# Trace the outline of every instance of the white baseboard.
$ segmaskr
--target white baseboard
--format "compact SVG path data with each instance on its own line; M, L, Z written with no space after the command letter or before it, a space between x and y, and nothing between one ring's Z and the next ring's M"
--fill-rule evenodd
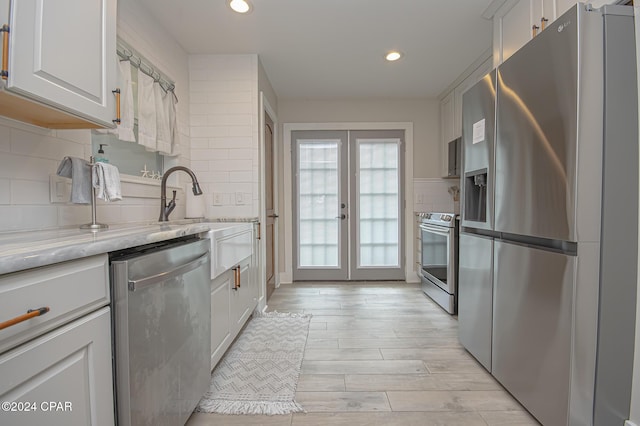
M290 273L285 272L281 272L279 276L279 284L292 284L292 274Z
M624 426L637 426L639 425L635 425L637 424L629 420L626 420L624 424Z
M407 274L406 281L408 283L416 284L421 282L420 278L415 271L412 271Z

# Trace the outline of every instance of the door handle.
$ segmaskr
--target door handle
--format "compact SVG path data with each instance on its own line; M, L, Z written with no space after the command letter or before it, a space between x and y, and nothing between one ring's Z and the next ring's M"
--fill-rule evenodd
M272 215L268 215L267 217L273 218L277 218L280 216L276 214L270 214Z
M176 268L147 277L136 280L128 280L128 287L129 291L135 291L145 287L159 283L168 280L197 268L206 263L210 262L210 254L208 250L206 253L186 264L178 266Z
M346 219L346 214L342 214L340 215L335 217L336 219L340 219L342 220Z

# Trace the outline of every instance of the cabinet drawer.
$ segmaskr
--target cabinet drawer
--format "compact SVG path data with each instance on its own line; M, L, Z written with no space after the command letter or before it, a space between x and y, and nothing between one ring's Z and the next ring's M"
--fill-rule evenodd
M112 426L114 422L111 352L110 309L106 307L3 354L0 358L0 401L21 404L14 407L17 411L5 410L0 411L0 424L19 426L35 425L62 426L73 425ZM29 403L29 412L18 409Z
M109 303L108 264L108 255L101 255L0 276L0 323L24 314L30 309L49 307L50 311L45 314L0 330L0 353L94 310Z

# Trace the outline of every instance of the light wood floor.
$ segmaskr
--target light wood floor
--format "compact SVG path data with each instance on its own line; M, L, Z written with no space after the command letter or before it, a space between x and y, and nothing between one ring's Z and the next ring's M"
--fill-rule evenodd
M197 413L191 416L187 426L232 425L296 426L311 425L399 425L424 426L459 425L464 426L539 425L461 346L457 338L457 320L445 312L422 293L418 285L399 283L316 283L284 285L274 291L267 310L313 313L296 399L308 413L282 416L234 416Z

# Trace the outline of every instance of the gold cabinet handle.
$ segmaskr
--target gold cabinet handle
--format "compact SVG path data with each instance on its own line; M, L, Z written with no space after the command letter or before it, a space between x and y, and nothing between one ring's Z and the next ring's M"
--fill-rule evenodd
M532 28L532 38L537 36L537 33L540 28L539 26L535 25L533 25Z
M2 41L2 68L0 71L0 75L3 80L8 80L8 64L9 42L9 34L10 30L8 25L4 24L0 29L3 38Z
M232 268L232 269L234 273L234 285L233 290L238 290L239 287L240 289L240 266L239 266Z
M113 121L118 126L121 122L121 105L120 107L121 92L119 88L116 89L111 92L114 93L116 100L116 117Z
M42 307L35 309L30 309L24 314L4 322L0 323L0 330L4 329L9 327L20 323L32 318L43 315L50 311L50 307Z
M541 19L541 31L544 31L545 27L549 20L547 18L543 17Z

